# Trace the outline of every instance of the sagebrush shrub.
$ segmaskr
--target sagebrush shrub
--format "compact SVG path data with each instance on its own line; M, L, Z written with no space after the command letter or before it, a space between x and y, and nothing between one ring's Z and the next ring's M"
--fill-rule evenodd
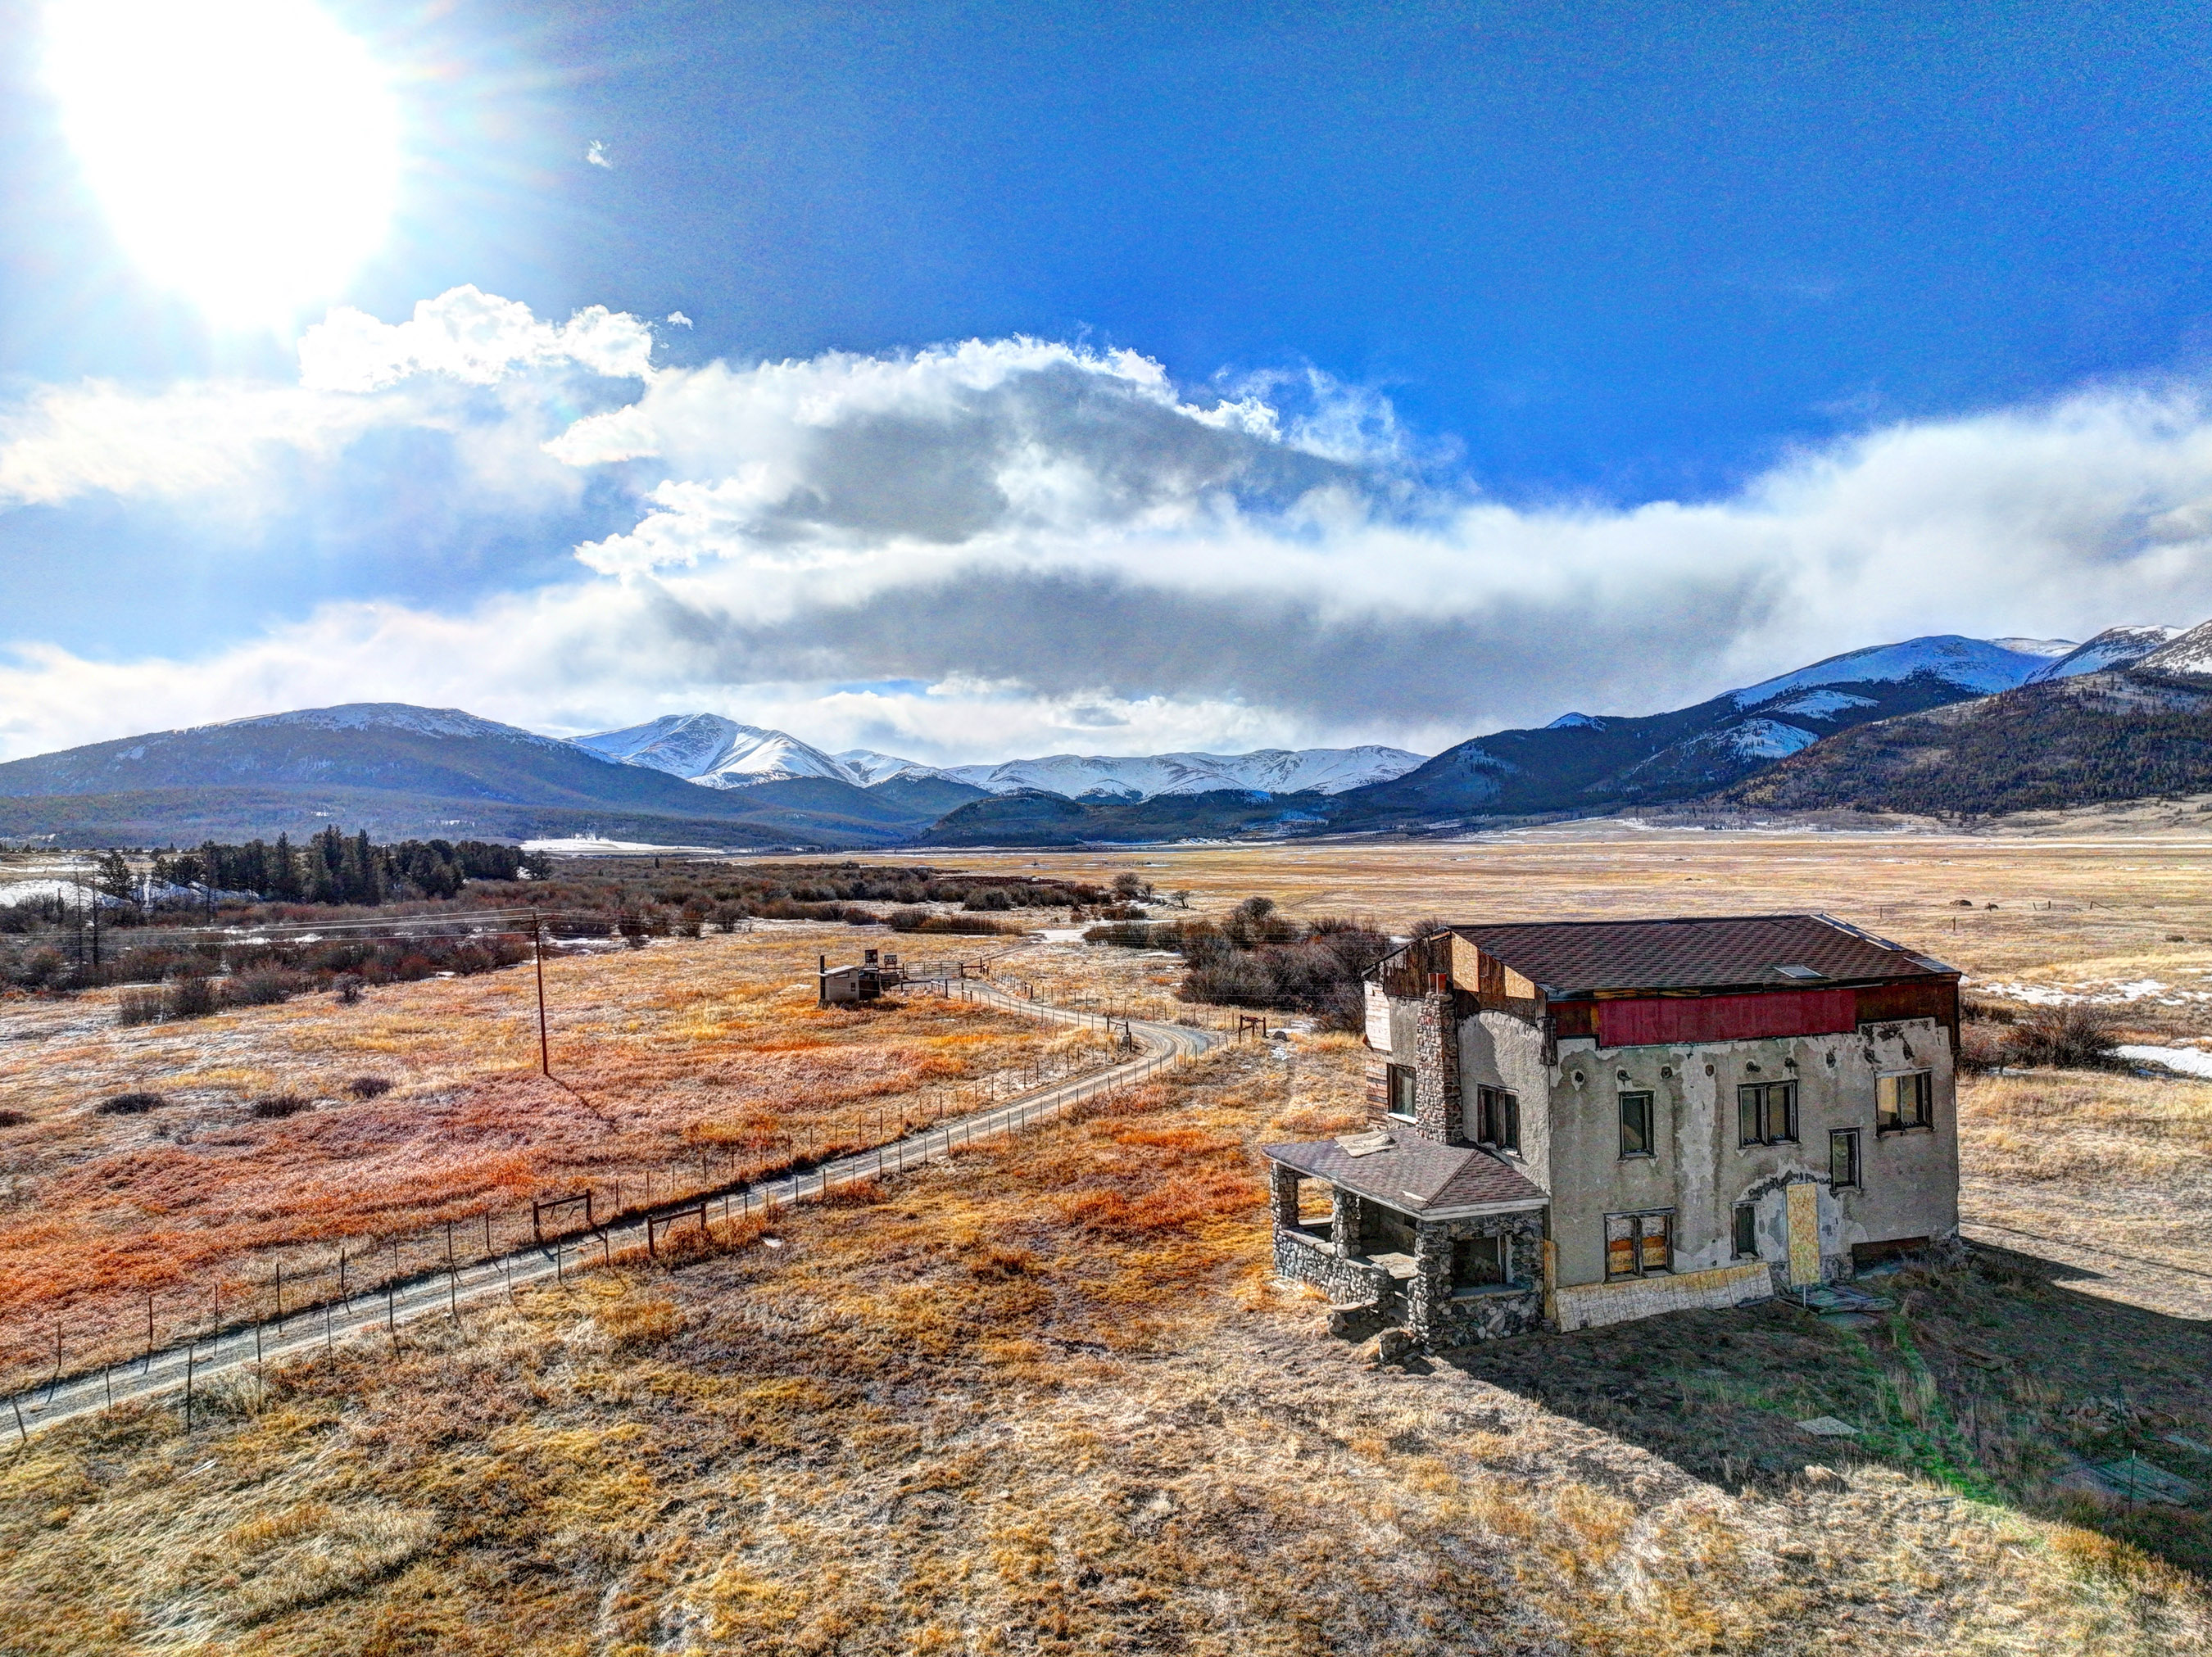
M131 1027L162 1021L166 1016L166 998L160 989L125 990L118 996L117 1006L117 1021L119 1026Z
M2079 1002L2061 1007L2040 1008L2010 1029L2007 1044L2020 1063L2063 1068L2100 1068L2112 1065L2119 1017L2112 1008Z
M263 1096L253 1102L251 1114L258 1120L280 1120L290 1117L310 1108L313 1101L301 1095L288 1091Z
M223 998L227 1005L238 1006L258 1006L281 1004L300 991L302 984L298 974L276 969L259 969L234 974L226 983Z

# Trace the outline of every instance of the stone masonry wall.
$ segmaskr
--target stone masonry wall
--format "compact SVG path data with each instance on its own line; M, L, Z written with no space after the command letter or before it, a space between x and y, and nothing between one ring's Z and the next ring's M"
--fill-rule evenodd
M1406 1288L1407 1327L1428 1344L1444 1347L1540 1328L1544 1317L1541 1290L1543 1221L1540 1212L1528 1211L1419 1223L1417 1233L1414 1276ZM1463 1296L1455 1293L1451 1281L1453 1244L1461 1238L1501 1237L1507 1241L1507 1271L1511 1282L1523 1286L1520 1292L1488 1292Z
M1341 1258L1327 1244L1302 1233L1279 1229L1274 1233L1273 1253L1276 1272L1285 1280L1310 1284L1327 1293L1333 1305L1342 1307L1381 1307L1394 1296L1394 1285L1388 1272L1378 1266Z
M1416 1047L1416 1109L1414 1131L1425 1138L1449 1144L1464 1144L1462 1108L1458 1069L1458 1041L1454 1000L1449 990L1431 990L1419 1002Z

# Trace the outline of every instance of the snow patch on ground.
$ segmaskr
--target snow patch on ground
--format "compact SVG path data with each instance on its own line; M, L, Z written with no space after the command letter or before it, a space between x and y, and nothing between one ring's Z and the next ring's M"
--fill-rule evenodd
M2136 1062L2158 1065L2181 1074L2212 1078L2212 1053L2191 1048L2180 1048L2145 1045L2119 1046L2113 1050L2118 1056Z
M2061 986L1991 981L1975 983L1974 990L2003 998L2043 1007L2086 1004L2114 1005L2151 1000L2160 1005L2178 1006L2212 1001L2212 991L2176 989L2160 980L2148 978L2133 980L2087 983Z
M559 854L596 855L627 855L666 853L717 853L724 848L613 841L591 836L524 841L522 847L525 851Z

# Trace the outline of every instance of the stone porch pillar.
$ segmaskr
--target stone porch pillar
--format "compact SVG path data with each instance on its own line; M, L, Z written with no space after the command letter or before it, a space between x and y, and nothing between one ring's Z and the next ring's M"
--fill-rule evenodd
M1303 1176L1281 1162L1270 1162L1271 1205L1275 1225L1282 1229L1296 1229L1299 1219L1299 1192Z
M1413 1253L1415 1270L1404 1290L1407 1328L1425 1338L1440 1320L1437 1314L1451 1287L1452 1242L1443 1226L1416 1221Z
M1332 1242L1336 1254L1340 1258L1348 1258L1359 1253L1363 1229L1360 1199L1340 1186L1333 1187L1334 1200L1332 1224Z

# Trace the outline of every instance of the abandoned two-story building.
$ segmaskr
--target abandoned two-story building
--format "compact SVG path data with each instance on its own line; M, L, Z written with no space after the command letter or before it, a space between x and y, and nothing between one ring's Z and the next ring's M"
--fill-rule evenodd
M1338 1306L1370 1308L1435 1347L1547 1328L1571 1329L1686 1308L1729 1306L1850 1274L1856 1266L1956 1235L1958 1173L1954 1082L1960 974L1952 968L1823 914L1638 921L1455 926L1409 943L1379 962L1366 982L1370 1124L1364 1132L1269 1148L1276 1266L1282 1277L1320 1286Z

